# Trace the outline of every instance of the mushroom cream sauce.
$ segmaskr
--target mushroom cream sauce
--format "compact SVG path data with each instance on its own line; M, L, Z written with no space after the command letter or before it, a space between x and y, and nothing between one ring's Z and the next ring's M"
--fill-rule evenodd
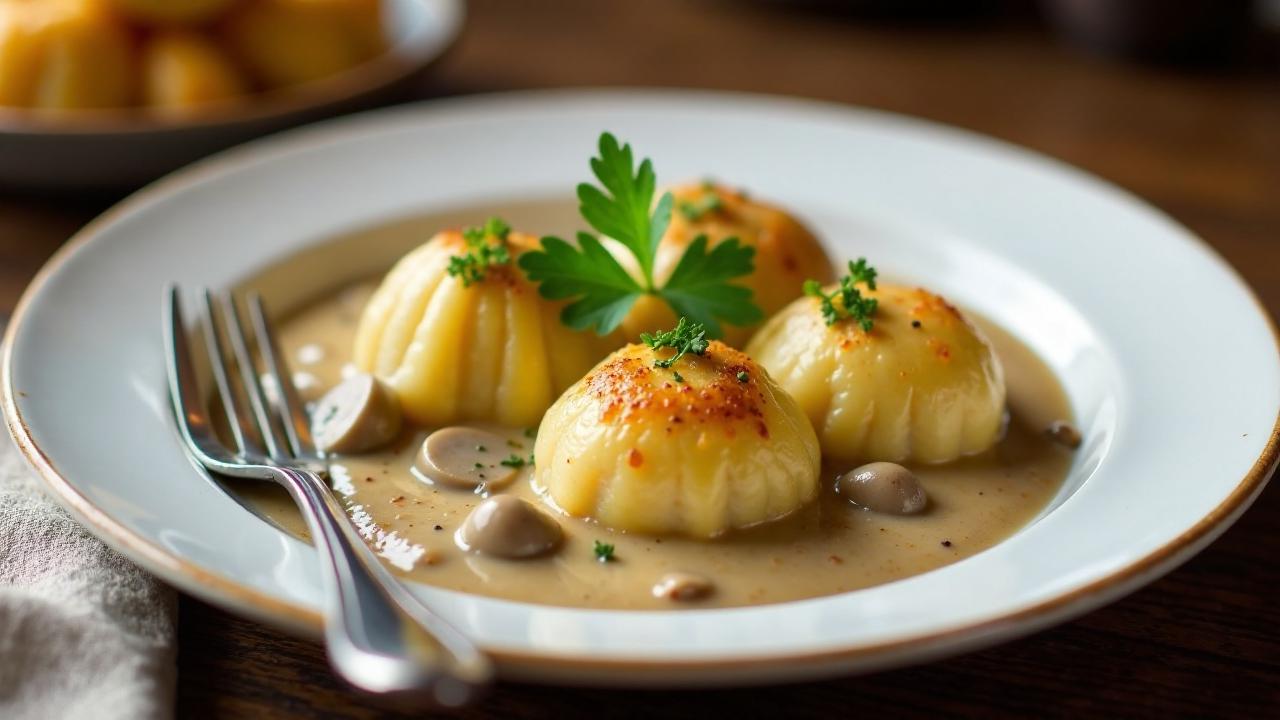
M1008 390L1009 420L1004 438L988 452L941 466L911 465L928 494L928 507L919 515L901 516L876 513L854 506L835 492L836 478L850 467L823 467L819 499L787 518L708 541L613 532L590 521L556 515L565 537L557 551L542 558L511 560L468 554L455 545L454 534L482 497L467 490L426 484L410 471L428 429L407 427L391 447L372 454L335 457L332 466L332 485L363 534L390 566L409 579L445 588L513 600L578 607L628 609L741 606L795 600L865 588L936 569L992 547L1031 521L1058 493L1072 461L1072 452L1047 438L1045 430L1055 420L1072 420L1066 396L1050 370L1022 343L993 324L969 314L986 333L1003 364ZM365 300L376 286L376 278L352 282L362 262L341 263L362 245L365 265L380 257L388 268L394 257L442 227L472 223L493 213L493 207L408 220L351 235L283 263L249 284L266 288L291 267L335 269L331 276L351 284L289 314L278 326L281 344L305 400L314 400L348 374L354 332ZM273 486L235 482L228 486L246 505L288 532L306 539L306 528L287 495ZM518 227L557 228L575 215L571 202L503 203L500 211ZM703 576L714 585L709 595L690 602L654 596L653 587L671 572ZM476 425L503 434L510 453L526 459L533 451L532 429ZM532 489L527 466L504 485L487 490L519 496L554 514ZM599 562L593 549L596 540L614 546L612 561Z

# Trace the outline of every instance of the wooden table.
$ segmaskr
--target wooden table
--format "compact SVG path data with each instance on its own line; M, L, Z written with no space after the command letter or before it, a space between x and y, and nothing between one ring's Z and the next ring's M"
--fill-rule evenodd
M598 85L685 86L779 93L827 99L909 113L994 135L1078 165L1144 197L1205 238L1242 272L1274 315L1280 313L1280 65L1264 55L1232 70L1185 72L1098 61L1063 47L1025 18L940 26L872 24L816 12L783 12L782 3L675 2L609 3L593 0L547 3L474 1L466 34L423 91L428 96L534 87ZM704 692L629 692L502 685L467 717L561 717L593 714L704 718L723 715L849 717L868 710L923 717L957 714L1264 716L1280 709L1280 563L1280 493L1270 492L1216 544L1180 569L1136 594L1072 623L1008 645L932 665L852 679L765 689ZM279 634L184 596L181 602L178 717L412 717L380 712L330 676L320 647ZM0 194L0 322L45 257L108 202L102 198L35 198Z

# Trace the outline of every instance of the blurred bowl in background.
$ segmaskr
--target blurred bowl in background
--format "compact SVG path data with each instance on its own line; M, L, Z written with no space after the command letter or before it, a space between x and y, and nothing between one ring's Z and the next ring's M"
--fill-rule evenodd
M383 21L388 49L369 61L302 85L250 94L233 102L203 107L178 115L139 108L116 108L44 113L0 106L0 186L43 191L121 190L136 187L203 156L261 135L340 113L366 108L402 96L456 39L465 17L463 0L383 0Z

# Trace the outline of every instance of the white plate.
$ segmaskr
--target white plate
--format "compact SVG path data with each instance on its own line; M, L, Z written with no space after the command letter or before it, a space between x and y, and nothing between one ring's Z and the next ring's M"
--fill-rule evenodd
M938 571L854 593L763 607L672 612L585 611L500 601L418 586L414 590L495 653L505 674L546 680L638 684L742 683L859 671L933 658L1024 634L1113 600L1176 566L1216 537L1259 493L1275 464L1280 368L1275 337L1264 310L1228 266L1182 227L1118 189L1046 158L970 134L880 113L774 98L668 92L559 92L442 101L339 120L237 149L156 183L85 229L37 278L14 316L3 366L8 428L63 502L104 539L170 583L233 611L290 629L315 633L320 592L314 551L257 518L194 471L175 441L166 404L160 341L161 285L230 287L282 257L344 232L410 215L501 199L570 195L603 128L633 142L668 181L713 174L791 207L814 226L836 256L867 255L890 273L926 284L1002 323L1035 348L1063 379L1086 438L1064 490L1040 519L997 547Z

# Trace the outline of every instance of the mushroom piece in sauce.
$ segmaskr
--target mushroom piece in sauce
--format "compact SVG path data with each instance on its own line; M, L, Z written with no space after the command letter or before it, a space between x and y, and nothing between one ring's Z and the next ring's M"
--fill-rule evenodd
M1082 436L1078 429L1068 421L1058 420L1051 423L1044 433L1053 441L1061 445L1070 449L1076 449L1080 447L1082 443Z
M432 483L463 489L490 488L501 486L512 479L524 461L517 457L514 463L506 439L492 432L470 427L459 426L443 428L432 433L424 440L413 466L416 473Z
M393 440L399 433L402 422L400 406L392 390L372 375L361 373L349 377L326 393L319 401L313 414L314 422L313 434L316 446L325 452L356 453L372 450Z
M896 463L874 462L856 468L842 475L837 482L837 491L850 502L873 511L891 514L905 515L918 513L924 509L928 501L926 492L920 482L910 470Z
M510 559L521 559L541 556L554 550L562 543L563 531L555 520L523 499L506 495L496 495L481 502L469 515L455 534L455 542L461 550Z
M667 599L675 601L690 601L704 598L711 594L714 588L713 584L709 579L699 575L683 572L672 572L663 575L653 587L652 592L654 597Z

